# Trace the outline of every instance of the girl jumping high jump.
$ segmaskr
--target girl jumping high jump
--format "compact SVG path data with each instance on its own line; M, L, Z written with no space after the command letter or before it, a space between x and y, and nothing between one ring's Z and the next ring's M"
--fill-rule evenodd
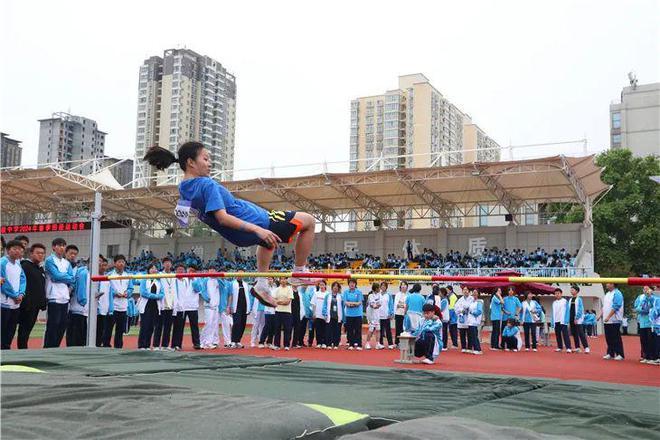
M306 263L312 247L315 233L315 220L309 213L290 211L268 211L253 203L236 198L223 186L209 177L211 168L210 154L200 142L185 142L178 150L178 157L166 149L156 146L149 148L143 160L160 170L164 170L177 161L185 176L179 185L180 198L175 209L175 214L181 226L188 226L190 214L196 215L200 220L233 244L240 247L258 246L256 253L258 272L268 272L274 251L280 242L291 242L298 235L295 246L295 272L307 272ZM266 278L258 278L254 289L260 302L270 306L277 305L270 292ZM293 284L306 284L314 281L294 278L289 281Z

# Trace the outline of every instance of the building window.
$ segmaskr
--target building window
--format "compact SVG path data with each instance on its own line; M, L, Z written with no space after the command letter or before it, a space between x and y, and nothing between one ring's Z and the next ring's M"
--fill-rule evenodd
M621 128L621 116L620 112L616 112L612 114L612 127L613 129L617 129Z
M621 143L621 136L620 134L616 134L612 136L612 143L615 144L620 145Z
M479 205L479 226L482 227L488 226L488 206L483 205Z

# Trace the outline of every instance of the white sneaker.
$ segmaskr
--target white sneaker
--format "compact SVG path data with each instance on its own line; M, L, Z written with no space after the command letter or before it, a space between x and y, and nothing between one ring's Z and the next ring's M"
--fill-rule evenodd
M567 353L572 353L572 350L571 349L567 349L566 352Z
M535 348L531 350L534 352L538 352L539 351Z
M354 350L353 346L349 346L348 349L348 350L352 350L350 351Z
M504 351L506 352L510 352L511 350L507 348L505 348Z
M580 348L576 348L574 351L576 352L574 353L580 353L581 351L581 349Z
M513 352L518 352L518 349L513 349Z
M531 350L529 348L525 348L525 351L528 352Z
M588 347L586 348L585 348L584 352L585 354L589 354L590 352L590 348Z
M331 350L332 348L332 346L328 346L323 348L327 348L327 350Z
M361 351L364 349L362 347L358 346L356 348L357 351Z
M371 349L371 345L368 343L367 343L364 348L366 349L364 350L369 350Z
M264 278L259 278L256 283L253 290L255 298L261 303L266 306L277 307L277 304L275 300L271 295L267 280Z
M258 347L259 349L263 349L264 348L264 344L259 344Z
M280 347L274 346L273 345L272 350L277 351L281 350L280 349Z
M431 360L427 358L424 358L422 361L422 363L429 365L434 364L434 361Z
M445 352L449 350L448 348L443 348L442 351Z
M462 354L463 353L467 353L469 351L465 349L461 349Z
M381 350L385 348L385 346L379 343L378 345L377 343L376 350Z
M559 352L563 351L559 348L555 349L555 352ZM567 352L570 352L570 350L567 350Z
M477 355L481 355L483 354L482 351L473 351L472 354Z
M642 359L641 358L640 363L645 364L650 362L654 362L653 361L649 361L646 359Z
M475 352L472 350L466 350L465 353L468 354L472 354Z
M614 360L619 361L621 361L625 359L622 356L618 355L614 358Z
M289 351L291 349L287 346L285 347L284 348L285 351Z
M338 346L334 346L333 348L334 350L338 350L339 347ZM327 348L330 349L330 347Z
M612 359L612 358L609 354L605 354L607 355L603 356L603 359L608 360Z
M323 349L325 349L329 347L325 344L322 344L320 347Z
M390 344L388 348L391 350L395 349L396 347L396 345L392 344L391 346Z
M257 345L258 344L252 343L250 345L251 348L255 348Z
M296 277L290 277L289 279L288 277L288 282L293 286L316 285L316 283L320 280L316 278ZM298 272L301 273L310 272L308 268L305 267L302 271Z

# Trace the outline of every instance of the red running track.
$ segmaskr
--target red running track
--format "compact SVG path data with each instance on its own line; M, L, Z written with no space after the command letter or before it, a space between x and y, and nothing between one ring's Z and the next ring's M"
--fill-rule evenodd
M393 362L399 358L399 350L379 350L349 351L343 346L337 350L327 350L308 348L275 351L268 349L249 348L249 334L243 337L243 342L248 348L231 350L222 348L198 352L209 354L234 354L258 356L291 357L312 361L324 361L347 364L383 367L422 369L457 372L505 375L523 377L537 377L567 380L581 380L660 387L660 366L639 364L640 346L638 336L624 336L624 349L627 357L624 361L604 360L605 348L604 336L589 339L592 354L576 353L571 354L554 352L554 347L540 347L538 352L508 352L490 351L488 344L481 344L485 354L479 356L464 354L457 350L451 350L442 353L434 365L429 366L420 364L406 365ZM124 337L124 349L137 349L137 336ZM29 348L41 348L43 343L42 338L32 338L29 343ZM184 339L184 351L193 351L190 336L186 335ZM487 341L488 335L483 334L482 339Z

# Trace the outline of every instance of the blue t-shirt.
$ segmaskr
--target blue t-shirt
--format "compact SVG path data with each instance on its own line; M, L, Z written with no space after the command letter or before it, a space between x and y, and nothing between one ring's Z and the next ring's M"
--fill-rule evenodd
M201 221L219 233L226 239L236 246L245 247L255 245L261 241L256 234L237 230L220 225L213 214L217 210L225 209L227 213L249 223L255 224L263 228L268 228L269 224L268 211L248 201L235 198L226 188L209 177L198 177L191 179L183 180L179 185L180 200L176 212L180 221L187 221L188 212L186 206L196 214Z
M518 297L514 296L505 296L503 303L503 310L510 313L503 313L503 319L516 318L515 313L517 308L520 309L523 307Z
M491 299L490 308L490 317L491 321L500 320L502 319L502 305L500 299L496 295L492 295Z
M353 290L345 290L342 296L345 308L345 317L361 317L363 313L362 304L363 299L363 295L360 290L357 289ZM361 303L356 306L350 306L346 305L346 302L350 302Z
M406 301L407 311L409 312L422 313L425 302L424 297L418 293L414 293L407 296Z

